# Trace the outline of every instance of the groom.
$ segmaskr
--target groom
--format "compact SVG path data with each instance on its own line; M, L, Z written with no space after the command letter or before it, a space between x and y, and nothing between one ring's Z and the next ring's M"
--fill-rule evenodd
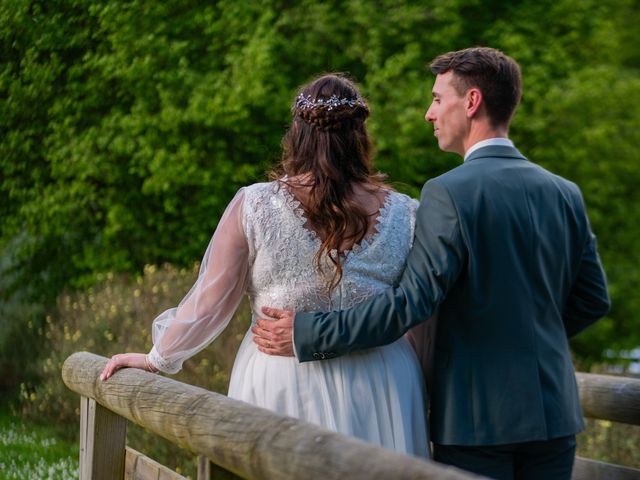
M259 320L254 330L259 348L269 354L294 355L302 361L329 359L352 351L392 343L412 327L430 318L439 306L438 330L435 345L435 381L431 397L431 429L435 460L498 479L570 479L575 450L575 434L584 428L568 340L608 312L610 306L605 277L578 186L528 161L507 138L509 124L521 97L520 68L513 59L492 48L472 48L440 55L430 66L436 78L426 120L432 123L440 149L464 156L463 164L425 184L417 214L416 237L399 285L349 310L324 313L303 313L265 308L263 313L277 320Z

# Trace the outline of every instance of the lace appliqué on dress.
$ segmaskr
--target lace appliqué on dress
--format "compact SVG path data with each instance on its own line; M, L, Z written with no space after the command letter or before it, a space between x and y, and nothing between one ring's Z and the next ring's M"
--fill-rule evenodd
M248 291L253 311L259 313L262 306L267 306L305 311L340 309L348 308L369 298L395 283L402 272L407 255L412 243L416 210L418 202L405 195L394 192L389 192L379 212L374 232L366 236L362 242L343 254L343 275L340 284L329 294L322 276L315 265L314 256L322 243L316 233L304 226L307 222L300 204L291 193L276 182L251 185L246 188L243 209L243 225L249 246L251 270ZM333 267L327 258L325 271L332 272Z

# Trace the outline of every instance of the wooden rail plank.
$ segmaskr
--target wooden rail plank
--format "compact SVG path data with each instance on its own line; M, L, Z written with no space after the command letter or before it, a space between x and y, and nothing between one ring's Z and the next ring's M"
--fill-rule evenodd
M187 478L174 471L139 452L129 447L126 447L126 455L124 480L187 480Z
M640 425L640 379L625 377L620 377L582 373L575 373L578 384L583 412L586 417L600 419L604 419L627 424Z
M99 381L99 376L107 362L106 358L81 351L70 356L63 365L62 374L65 384L72 390L82 395L95 398L97 402L116 413L197 454L206 456L216 464L244 478L261 480L310 478L364 480L436 478L446 480L461 480L479 477L455 468L407 456L329 431L296 419L281 416L267 410L240 402L219 394L136 369L122 369L106 382Z
M637 469L593 460L580 457L576 457L574 468L572 474L572 480L636 480L640 479L640 469Z

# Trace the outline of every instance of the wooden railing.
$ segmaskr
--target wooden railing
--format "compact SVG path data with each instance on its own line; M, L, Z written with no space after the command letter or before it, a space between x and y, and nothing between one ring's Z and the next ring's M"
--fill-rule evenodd
M108 359L82 351L71 355L63 365L62 376L66 385L81 396L81 427L80 480L112 480L126 478L147 478L133 471L138 463L144 464L149 471L149 460L125 448L126 424L127 419L211 461L214 478L276 479L280 480L308 478L363 480L413 479L434 478L456 480L479 478L461 470L407 456L323 429L319 427L235 400L219 394L136 369L122 369L105 383L98 378ZM157 479L171 473L158 471Z
M125 445L127 419L199 455L198 479L294 479L303 478L344 479L436 479L461 480L479 477L455 468L403 455L287 417L209 391L136 369L123 369L105 383L98 379L108 359L90 353L80 352L70 356L63 365L62 376L66 385L81 396L80 480L161 479L172 480L184 478ZM585 416L640 425L640 380L621 377L585 374L577 374ZM606 479L627 480L640 478L640 470L577 458L573 479Z
M640 379L626 377L580 373L576 373L580 394L581 404L584 416L588 418L598 419L634 425L640 425ZM640 469L633 468L577 457L571 480L640 480Z

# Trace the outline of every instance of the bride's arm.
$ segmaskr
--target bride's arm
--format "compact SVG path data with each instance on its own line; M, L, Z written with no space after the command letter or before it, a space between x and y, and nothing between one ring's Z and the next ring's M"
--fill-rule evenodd
M104 380L120 368L129 366L151 370L158 370L168 373L175 373L180 370L184 361L204 348L220 334L228 324L239 304L247 287L249 264L249 249L243 227L243 211L244 191L241 189L228 206L223 215L204 255L197 280L191 289L177 307L167 310L153 321L152 334L154 346L148 355L138 354L123 354L114 356L108 363L102 375Z

